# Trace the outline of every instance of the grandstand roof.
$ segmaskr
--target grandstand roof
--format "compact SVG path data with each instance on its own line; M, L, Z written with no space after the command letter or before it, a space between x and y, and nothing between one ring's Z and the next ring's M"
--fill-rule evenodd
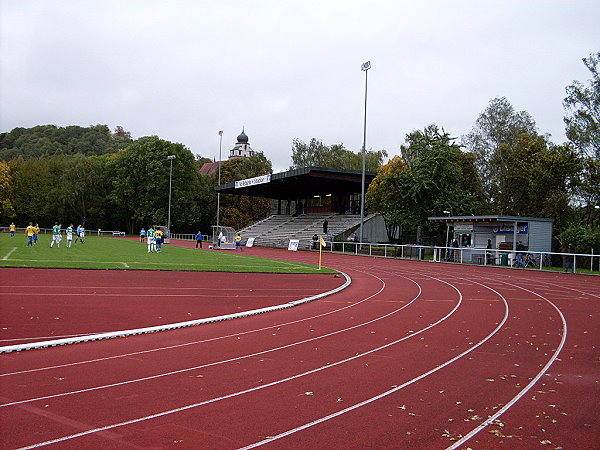
M236 188L234 181L214 187L216 191L221 193L277 199L291 199L319 195L323 196L329 194L361 193L362 172L358 170L349 170L315 167L306 167L273 174L269 182ZM376 175L376 172L365 172L365 190Z

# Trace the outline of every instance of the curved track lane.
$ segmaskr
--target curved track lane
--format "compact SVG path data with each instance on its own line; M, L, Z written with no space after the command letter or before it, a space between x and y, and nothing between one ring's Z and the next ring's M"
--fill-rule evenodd
M3 448L48 445L69 448L111 446L240 448L254 445L285 448L362 448L366 447L447 448L456 443L461 448L528 448L546 445L572 447L597 446L598 424L593 411L599 383L597 364L599 282L595 279L579 287L572 276L331 255L325 255L327 265L348 272L354 284L345 291L302 307L189 329L3 356L1 417ZM309 262L315 254L256 249L252 252Z

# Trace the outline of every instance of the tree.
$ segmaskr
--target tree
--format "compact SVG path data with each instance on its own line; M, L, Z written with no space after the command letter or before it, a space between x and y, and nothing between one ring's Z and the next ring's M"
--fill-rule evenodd
M114 134L113 132L112 137L115 139L119 139L127 142L131 142L132 141L131 134L130 132L125 130L122 126L118 125L115 129Z
M113 135L107 126L98 124L86 128L78 126L69 126L62 128L51 125L43 125L27 129L23 128L15 128L11 132L0 134L0 160L12 159L21 156L26 159L40 157L44 155L53 155L59 153L66 155L81 153L87 155L100 155L116 152L130 143L129 133L117 126L117 133Z
M522 133L536 134L536 125L532 117L525 111L516 112L512 106L505 97L491 99L489 105L479 116L471 132L462 138L461 143L466 150L473 153L476 158L476 164L483 186L484 193L491 203L494 204L499 174L498 167L494 165L493 161L501 145L513 146Z
M60 199L65 212L65 217L69 217L69 221L78 222L86 226L88 218L97 227L105 227L106 199L107 193L110 188L105 178L105 159L101 157L88 157L78 154L68 158L60 179L59 187L55 195Z
M600 228L600 210L596 207L600 205L600 160L596 158L584 158L582 162L583 168L577 190L577 197L581 206L581 210L582 216L580 220L590 228Z
M324 145L322 141L314 138L307 144L298 139L293 139L292 154L292 164L291 169L298 168L302 168L311 166L352 170L362 170L362 152L354 153L344 148L343 144L336 144L329 146ZM368 151L365 155L365 165L367 171L376 171L383 161L388 156L385 150L379 151Z
M192 231L202 225L202 212L208 205L208 198L205 185L201 181L194 160L193 154L181 144L175 144L154 136L140 138L118 153L108 157L108 169L112 187L109 198L114 207L114 217L124 225L131 233L139 226L167 224L169 197L170 162L167 158L168 155L175 155L173 162L172 187L171 228L180 231Z
M504 214L555 218L554 229L559 234L573 218L573 211L570 205L579 184L582 162L570 145L557 146L549 143L546 137L535 134L522 133L514 145L502 144L491 162L496 168L498 177L495 184L495 192L496 203L499 213Z
M592 74L589 87L578 81L575 81L565 89L567 94L563 102L566 113L564 120L566 125L566 134L568 138L583 155L591 158L600 159L600 75L599 71L600 57L600 51L583 59L583 63Z
M0 161L0 220L4 222L10 219L14 218L15 214L13 205L12 194L12 179L9 166L5 161Z
M371 210L376 211L383 217L388 237L393 238L401 234L402 220L402 216L396 207L395 196L395 180L403 175L406 170L406 164L400 157L395 156L386 164L379 167L377 171L377 175L369 185L366 195L366 203Z
M271 203L269 199L234 195L221 195L220 222L221 225L230 226L236 229L240 229L267 216L270 211ZM232 158L222 163L221 170L221 184L251 178L272 173L272 165L262 152L257 152L249 158ZM212 181L216 185L217 179L215 174ZM215 212L216 210L216 192L214 196Z
M59 202L55 196L61 173L60 166L64 163L63 155L56 156L45 156L38 158L25 160L21 158L10 160L9 165L13 180L13 192L15 219L20 223L26 223L31 221L49 225L60 218L62 213Z
M597 251L600 247L600 231L591 229L580 224L576 224L568 227L559 234L558 239L563 249L567 249L570 243L574 246L575 252L580 253L588 253L592 250Z
M436 226L427 221L428 216L442 214L444 210L450 209L457 214L473 214L477 206L478 178L472 179L467 183L463 174L462 170L469 167L469 155L465 156L451 137L436 126L432 125L421 131L415 131L407 135L405 144L401 146L401 158L394 158L378 172L367 193L367 203L370 209L380 212L384 217L388 230L395 228L414 232L419 227L435 231Z

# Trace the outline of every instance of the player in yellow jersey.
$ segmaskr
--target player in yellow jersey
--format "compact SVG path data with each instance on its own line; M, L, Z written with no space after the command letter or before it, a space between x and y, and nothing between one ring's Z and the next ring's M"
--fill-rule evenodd
M34 231L33 240L34 245L37 244L39 232L40 232L39 224L37 222L34 227Z
M235 240L236 252L239 248L240 251L243 251L242 238L239 232L237 234L234 240Z
M156 232L155 230L155 241L156 251L159 252L160 252L162 247L163 241L163 233L160 229L157 228Z
M12 222L9 227L9 229L11 237L14 237L16 229L14 222Z
M28 238L27 247L32 247L33 245L34 228L31 221L30 223L29 221L29 225L26 229L26 232L25 232Z

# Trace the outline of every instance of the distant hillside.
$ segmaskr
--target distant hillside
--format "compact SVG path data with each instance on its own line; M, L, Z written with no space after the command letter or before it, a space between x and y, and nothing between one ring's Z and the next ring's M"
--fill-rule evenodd
M57 153L70 154L100 155L115 152L131 143L131 134L119 126L112 134L108 126L99 124L88 127L73 126L59 127L52 125L43 125L30 128L16 128L7 133L0 133L0 160L6 160L21 156L26 159L39 157L45 154L53 155Z

